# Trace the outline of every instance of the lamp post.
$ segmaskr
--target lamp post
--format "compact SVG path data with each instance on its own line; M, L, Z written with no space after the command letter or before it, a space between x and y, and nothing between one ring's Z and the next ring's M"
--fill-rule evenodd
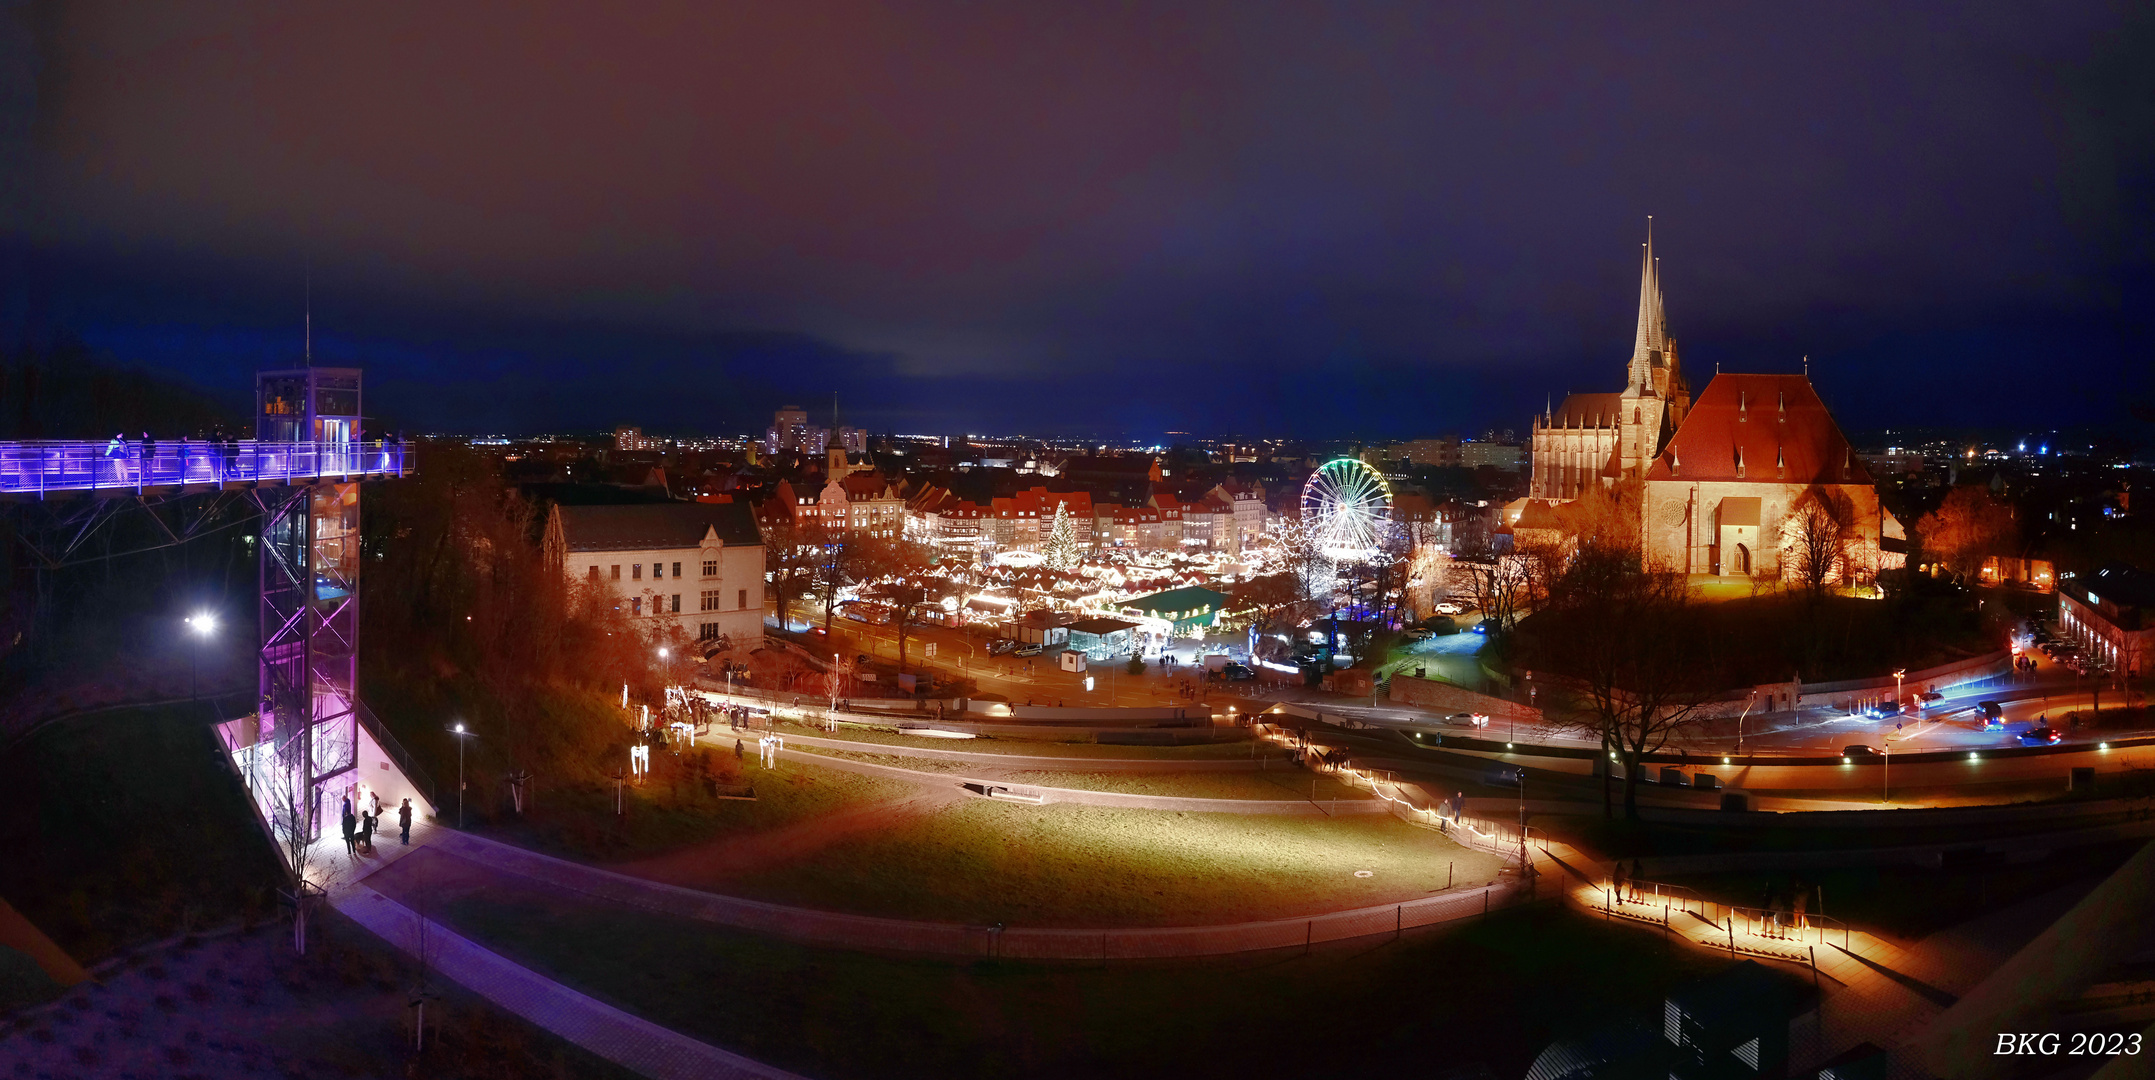
M1743 754L1743 722L1749 710L1755 702L1758 692L1754 690L1747 695L1747 702L1745 707L1739 715L1738 730L1738 739L1736 747L1736 752L1739 757Z
M463 723L459 722L450 730L458 739L459 784L458 789L458 829L464 828L464 792L465 788L464 769L464 750L465 742L470 736Z
M1897 668L1893 673L1896 680L1896 687L1895 714L1897 718L1901 713L1903 708L1903 681L1906 673L1904 668Z

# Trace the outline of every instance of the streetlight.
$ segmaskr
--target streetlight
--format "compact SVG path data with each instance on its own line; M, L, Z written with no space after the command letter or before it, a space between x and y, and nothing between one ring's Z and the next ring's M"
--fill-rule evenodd
M217 624L215 614L208 612L200 612L185 618L185 622L194 634L194 648L191 656L190 673L190 698L198 697L198 678L199 656L203 641L215 632Z
M1903 706L1903 682L1905 675L1905 668L1896 668L1893 674L1896 680L1896 706L1895 713L1897 718L1901 713Z
M470 736L462 722L457 722L450 732L457 736L459 749L458 828L464 828L464 750L465 742Z
M1757 691L1753 690L1747 696L1746 706L1739 716L1738 729L1738 741L1736 747L1736 752L1739 756L1743 754L1743 722L1749 710L1755 702L1757 695Z

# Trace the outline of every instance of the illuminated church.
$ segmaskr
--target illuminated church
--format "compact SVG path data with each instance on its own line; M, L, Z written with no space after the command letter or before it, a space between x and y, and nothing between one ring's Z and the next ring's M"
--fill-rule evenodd
M1561 407L1548 410L1535 420L1532 434L1530 499L1560 501L1575 499L1594 485L1609 485L1621 478L1640 475L1673 436L1690 405L1690 390L1679 365L1675 341L1668 333L1657 259L1653 251L1649 218L1649 233L1643 254L1635 341L1624 388L1617 392L1568 394Z
M1904 528L1880 503L1873 482L1806 374L1716 374L1694 404L1668 331L1650 232L1642 262L1639 319L1625 388L1620 392L1576 394L1535 420L1530 498L1563 503L1593 488L1637 479L1643 560L1651 566L1697 575L1779 578L1791 575L1800 513L1812 501L1828 506L1838 535L1831 544L1829 580L1837 584L1868 584L1880 570L1900 565L1906 545Z

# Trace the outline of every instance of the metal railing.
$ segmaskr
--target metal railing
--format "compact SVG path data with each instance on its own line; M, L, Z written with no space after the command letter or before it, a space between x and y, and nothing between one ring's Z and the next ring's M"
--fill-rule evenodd
M292 442L171 440L0 442L0 493L36 493L84 490L138 491L146 488L260 482L287 482L337 476L406 476L414 460L412 445L397 441L353 442Z
M441 806L431 777L400 744L381 721L361 702L355 698L353 702L355 714L364 728L382 750L392 759L408 781L421 790L430 806L438 812Z

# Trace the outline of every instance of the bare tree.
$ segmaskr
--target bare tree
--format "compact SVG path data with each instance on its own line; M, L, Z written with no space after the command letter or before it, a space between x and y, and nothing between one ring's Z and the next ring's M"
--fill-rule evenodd
M317 824L305 759L306 740L296 735L269 749L270 760L258 783L273 834L293 886L294 914L294 948L299 953L305 953L307 913L309 902L307 875Z
M813 588L822 555L811 530L788 516L765 521L762 528L766 561L766 577L781 626L786 626L792 602Z
M1853 523L1854 511L1847 497L1828 489L1813 487L1802 494L1782 521L1781 536L1781 574L1805 592L1814 602L1825 594L1829 587L1850 577L1847 563L1848 533Z
M1595 735L1625 769L1623 801L1627 818L1637 818L1637 787L1646 756L1664 749L1675 735L1702 721L1701 708L1713 697L1716 681L1704 635L1682 574L1642 569L1635 546L1597 543L1577 554L1552 597L1553 626L1538 619L1534 662L1551 671L1559 688L1549 714L1555 722ZM1612 813L1606 769L1603 783L1605 813Z

